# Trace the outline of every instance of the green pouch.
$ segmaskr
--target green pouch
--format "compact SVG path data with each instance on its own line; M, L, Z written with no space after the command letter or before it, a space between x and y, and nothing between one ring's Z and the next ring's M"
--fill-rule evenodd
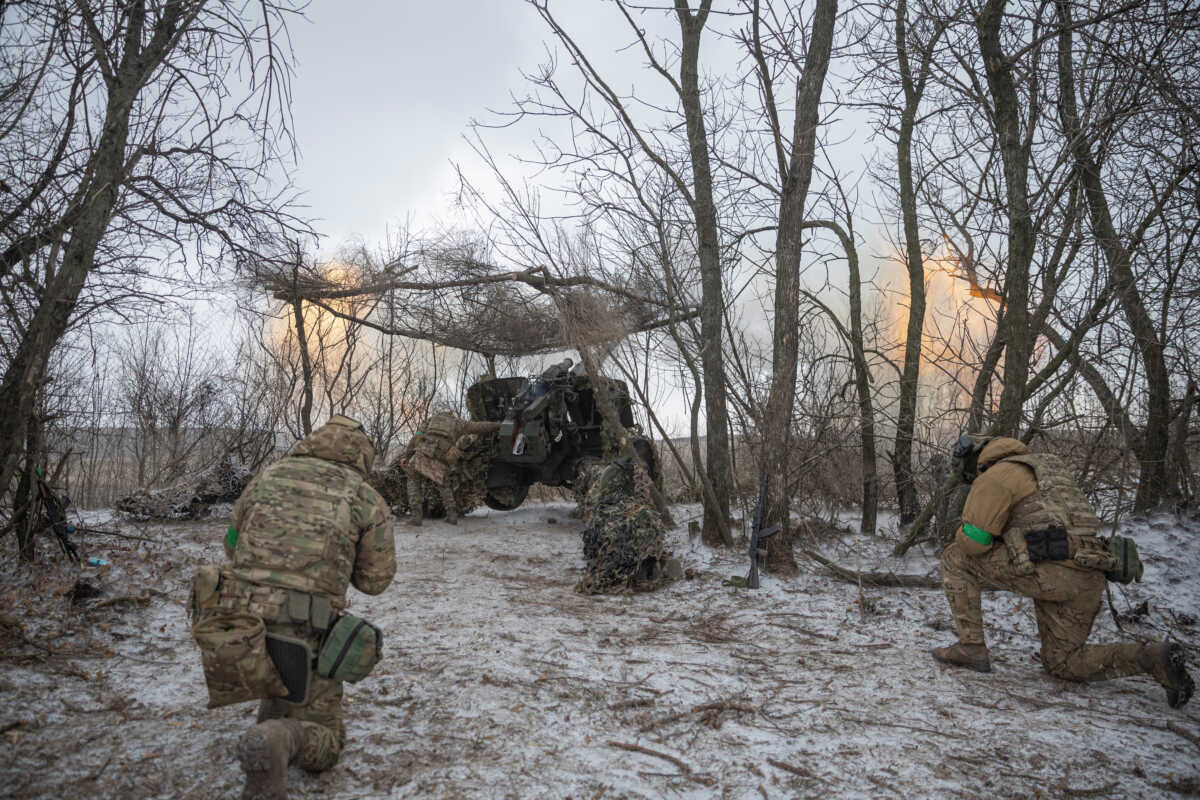
M266 647L266 630L262 619L249 613L218 609L202 613L199 620L192 626L192 634L199 647L209 696L208 709L245 701L287 696L289 692L273 664Z
M1144 570L1143 564L1140 560L1136 544L1133 539L1118 535L1114 535L1103 542L1106 550L1115 559L1116 563L1114 567L1105 573L1108 580L1124 584L1134 581L1141 582Z
M342 614L331 626L322 644L317 663L317 672L321 677L339 681L356 682L367 676L381 657L382 643L382 634L379 629L365 620L351 614Z

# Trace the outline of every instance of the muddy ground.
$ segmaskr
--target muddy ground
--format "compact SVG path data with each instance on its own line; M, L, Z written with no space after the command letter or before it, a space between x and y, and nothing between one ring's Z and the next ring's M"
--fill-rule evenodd
M758 592L722 583L747 568L743 553L713 551L686 537L688 509L678 509L671 545L693 577L650 595L585 597L571 591L582 570L580 527L565 504L536 504L508 513L476 511L457 528L435 521L418 530L396 525L399 571L394 585L378 598L354 594L352 608L386 630L385 660L368 679L347 687L347 746L339 765L320 776L290 771L293 798L1012 797L1174 797L1200 794L1200 702L1170 711L1158 686L1144 677L1086 686L1051 679L1040 670L1031 603L1006 593L985 595L994 672L986 675L940 667L926 652L953 639L945 600L937 589L863 588L833 578L809 561L794 580L765 576ZM109 564L76 569L49 552L33 570L7 557L0 573L0 796L23 798L213 798L238 796L241 778L234 755L237 738L254 720L249 704L209 711L184 609L189 578L198 564L219 559L225 519L141 526L97 513L88 521L151 541L82 535L80 550ZM1200 550L1195 521L1162 514L1134 524L1147 564L1147 583L1114 594L1124 634L1105 608L1092 639L1172 634L1200 655ZM934 575L934 553L916 551L900 562L886 556L896 532L873 537L824 534L812 543L846 567Z

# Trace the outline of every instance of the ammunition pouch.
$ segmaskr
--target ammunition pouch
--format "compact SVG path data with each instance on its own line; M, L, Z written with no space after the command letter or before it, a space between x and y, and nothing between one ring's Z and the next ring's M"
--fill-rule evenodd
M267 651L265 625L262 619L249 613L218 608L202 612L192 627L192 634L201 652L203 669L209 694L208 708L215 708L239 702L285 696L289 694Z
M1025 534L1025 538L1030 561L1035 564L1045 561L1063 561L1071 558L1069 541L1066 529L1062 526L1052 526L1045 529Z
M288 590L286 604L284 610L286 618L278 621L283 621L299 624L307 624L319 635L323 634L328 630L336 615L328 597L295 590Z
M343 614L335 620L322 643L317 662L317 672L321 677L339 681L357 682L367 676L380 659L382 648L382 632L372 624L352 614Z
M288 692L282 699L290 703L304 706L308 703L314 659L313 651L309 643L300 638L269 632L266 635L266 649Z

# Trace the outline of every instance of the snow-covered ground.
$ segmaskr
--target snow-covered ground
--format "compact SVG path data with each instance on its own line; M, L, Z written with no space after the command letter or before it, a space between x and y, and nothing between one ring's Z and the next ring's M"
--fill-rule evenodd
M644 595L585 597L571 591L582 570L580 527L566 504L537 504L508 513L475 511L456 528L435 521L418 530L396 525L399 571L392 587L378 598L354 594L352 608L386 630L385 659L368 679L347 687L347 745L339 765L320 776L290 771L292 797L352 798L965 797L1170 797L1200 793L1200 699L1181 710L1169 710L1158 685L1141 676L1088 686L1054 680L1040 671L1031 602L1002 592L984 595L994 672L986 675L941 667L926 652L953 639L945 598L935 589L859 589L804 561L797 579L765 576L758 592L722 584L747 568L743 553L713 551L686 536L689 509L678 509L670 544L692 576L662 591ZM120 522L121 532L154 542L81 535L81 550L110 564L76 570L58 562L30 570L8 559L0 570L0 734L0 797L214 798L236 796L242 782L233 749L254 716L250 704L207 711L202 677L184 611L190 577L198 563L219 560L224 519L144 526ZM1116 625L1106 606L1097 620L1093 641L1170 633L1200 656L1200 545L1197 520L1158 515L1129 523L1147 563L1146 584L1112 588L1118 612L1145 611ZM824 536L812 544L847 568L934 575L934 554L916 549L902 561L886 556L894 537ZM100 591L89 598L77 580Z

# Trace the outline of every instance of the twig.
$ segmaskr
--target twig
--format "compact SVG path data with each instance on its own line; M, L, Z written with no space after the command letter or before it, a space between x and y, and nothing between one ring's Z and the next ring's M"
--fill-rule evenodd
M831 784L828 780L823 778L810 770L804 767L797 766L770 758L767 758L767 763L779 769L804 777L824 783Z
M609 741L607 745L628 751L636 752L666 760L679 768L683 774L690 775L692 772L691 768L681 760L674 756L647 748L639 745L612 741Z
M1167 729L1190 741L1198 747L1200 747L1200 737L1172 721L1168 721L1166 725Z
M1118 784L1115 782L1100 787L1089 789L1083 788L1077 789L1067 786L1065 782L1055 787L1066 796L1075 797L1085 797L1103 795L1109 795L1116 789Z
M86 780L93 781L98 781L111 762L113 757L111 753L105 761L94 774L90 775Z
M865 573L845 569L814 550L800 547L801 552L829 569L836 578L858 585L861 589L862 584L883 587L937 588L941 588L941 581L924 575L920 575L871 572Z
M758 710L752 706L731 699L714 701L697 705L687 711L672 713L651 721L642 726L640 731L644 733L650 730L679 720L694 714L709 712L718 712L729 710L755 714Z
M652 705L654 704L654 698L631 698L611 704L609 707L610 710L620 710L637 707Z

